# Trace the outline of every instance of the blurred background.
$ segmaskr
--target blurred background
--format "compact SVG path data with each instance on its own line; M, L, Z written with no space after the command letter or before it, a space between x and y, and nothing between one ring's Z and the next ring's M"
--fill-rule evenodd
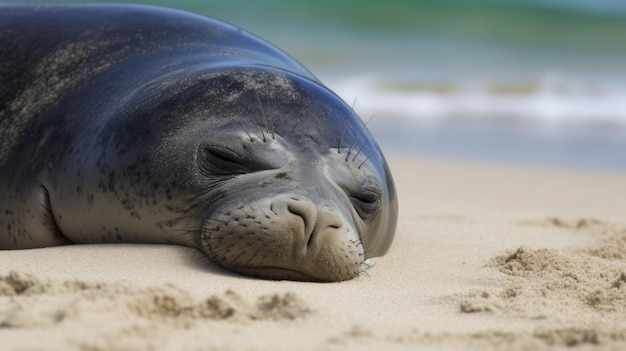
M403 156L617 172L626 173L626 0L397 0L376 1L352 0L227 0L137 1L133 2L178 8L210 16L239 26L277 45L306 66L357 111L365 121L374 116L368 125L388 157Z

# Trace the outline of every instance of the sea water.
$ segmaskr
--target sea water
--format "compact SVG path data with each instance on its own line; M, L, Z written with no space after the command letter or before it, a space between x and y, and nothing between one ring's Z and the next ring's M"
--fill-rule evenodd
M300 61L356 110L364 120L370 120L368 126L387 155L398 155L626 172L626 2L619 0L393 0L380 1L349 0L185 0L181 1L138 1L183 9L217 18L242 27L277 45Z

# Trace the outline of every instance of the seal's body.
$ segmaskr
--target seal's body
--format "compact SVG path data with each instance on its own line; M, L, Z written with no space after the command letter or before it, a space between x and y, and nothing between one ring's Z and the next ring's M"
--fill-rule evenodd
M397 217L397 201L391 176L380 150L354 112L306 69L277 48L237 28L211 19L183 12L146 6L110 5L0 5L0 249L34 248L73 243L133 242L181 244L198 248L219 265L245 274L276 279L335 281L356 277L365 258L383 255L391 245Z

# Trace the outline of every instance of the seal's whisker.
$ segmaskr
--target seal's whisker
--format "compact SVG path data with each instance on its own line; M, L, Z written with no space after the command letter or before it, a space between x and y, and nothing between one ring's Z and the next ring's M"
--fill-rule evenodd
M340 139L339 144L337 149L339 155L341 152L341 150L343 142L348 126L348 122L346 122L343 129Z
M259 209L262 214L263 214L265 218L269 219L272 218L271 216L266 213L268 212L266 212L261 208Z
M362 241L359 239L355 240L350 240L351 243L357 247L362 246Z
M372 155L373 154L369 154L369 156L368 154L362 162L361 162L357 168L360 169L361 169L362 166L369 160Z
M244 203L243 205L251 209L252 212L255 212L256 211L254 207L253 207L248 203Z
M270 131L268 123L268 118L266 114L262 104L258 93L257 90L254 90L257 102L261 111L262 115L265 125L265 130L268 134ZM263 133L263 139L265 143L266 139L265 141L265 136Z
M226 255L220 255L225 252L227 253L232 250L235 246L236 245L231 245L217 249L212 248L210 244L207 244L202 246L202 247L211 260L220 264L225 264L227 259Z
M256 243L251 243L249 244L244 246L240 248L240 250L239 254L235 257L235 261L239 261L239 260L243 255L248 254L252 255L253 257L255 256L254 251L255 250L247 250L250 248L254 246L255 244Z
M350 107L352 111L352 112L357 113L355 112L355 108L357 101L357 99L359 98L355 97L351 106Z
M243 126L240 122L236 121L235 121L237 125L241 128L248 137L249 138L252 143L253 141L253 139L249 133Z
M256 212L256 210L250 204L244 203L242 207L240 208L239 208L247 217L248 218L256 218L256 216L252 215L242 209L246 207L250 209L252 213Z
M250 244L249 244L239 248L239 251L237 255L231 259L228 265L235 266L233 263L237 262L241 256L242 256L247 253L247 250L245 250L249 248L254 244L252 243Z
M356 154L355 155L352 160L352 162L354 162L363 149L365 147L366 143L361 143L361 145L358 149Z
M243 209L243 207L239 209L246 217L247 218L251 219L256 217L252 215L251 215Z
M374 116L373 114L361 127L355 137L347 152L346 161L348 161L349 156L351 152L356 144L359 138L362 134L364 129L366 129L367 124L371 121Z

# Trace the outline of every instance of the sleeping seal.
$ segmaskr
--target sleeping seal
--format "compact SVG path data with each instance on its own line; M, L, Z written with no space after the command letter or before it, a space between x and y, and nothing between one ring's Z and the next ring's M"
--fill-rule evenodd
M375 141L353 110L299 63L275 47L234 26L194 14L154 7L122 5L0 5L0 249L36 248L75 243L171 243L199 248L210 260L230 270L260 278L320 281L340 281L358 277L369 257L385 255L393 239L397 218L397 200L391 173Z

